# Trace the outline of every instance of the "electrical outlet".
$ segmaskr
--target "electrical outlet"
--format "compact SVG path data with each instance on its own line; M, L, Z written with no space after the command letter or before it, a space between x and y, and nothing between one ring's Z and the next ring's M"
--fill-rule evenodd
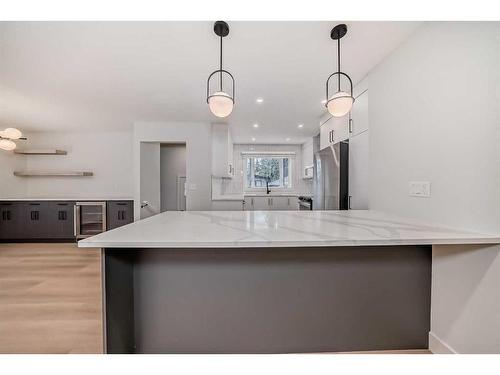
M423 197L427 198L431 196L430 184L431 183L426 181L424 182L416 182L414 181L409 183L409 195L415 197Z

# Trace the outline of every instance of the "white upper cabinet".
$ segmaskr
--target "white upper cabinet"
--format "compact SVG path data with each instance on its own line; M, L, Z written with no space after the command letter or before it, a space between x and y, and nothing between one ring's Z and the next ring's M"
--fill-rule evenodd
M368 105L368 90L364 90L359 96L355 98L355 102L351 111L351 117L350 136L352 137L357 135L367 130L369 126Z
M302 178L312 178L313 176L313 141L311 137L310 139L303 144L302 145Z
M333 144L340 142L349 138L349 115L346 115L342 117L336 117L330 116L325 122L321 124L320 129L320 149L323 149Z
M233 142L229 130L229 126L226 124L212 124L212 175L218 177L234 177L233 152Z

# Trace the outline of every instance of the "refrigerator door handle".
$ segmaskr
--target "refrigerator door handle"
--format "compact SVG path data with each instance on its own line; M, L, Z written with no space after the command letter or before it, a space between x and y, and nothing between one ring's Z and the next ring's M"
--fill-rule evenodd
M352 196L349 195L348 198L348 209L351 209L351 200Z

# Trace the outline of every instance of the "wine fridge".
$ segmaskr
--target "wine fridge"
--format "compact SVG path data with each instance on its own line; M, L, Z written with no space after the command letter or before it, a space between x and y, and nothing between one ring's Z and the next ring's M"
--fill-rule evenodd
M89 237L106 231L106 202L76 202L74 209L74 233L77 240Z

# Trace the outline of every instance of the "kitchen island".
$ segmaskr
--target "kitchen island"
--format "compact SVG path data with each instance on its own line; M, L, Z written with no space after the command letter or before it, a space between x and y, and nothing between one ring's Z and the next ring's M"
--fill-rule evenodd
M104 264L106 348L108 353L274 353L347 351L427 348L430 323L430 302L432 245L493 244L500 243L500 236L479 234L444 228L375 211L216 211L166 212L81 241L78 246L102 248Z

